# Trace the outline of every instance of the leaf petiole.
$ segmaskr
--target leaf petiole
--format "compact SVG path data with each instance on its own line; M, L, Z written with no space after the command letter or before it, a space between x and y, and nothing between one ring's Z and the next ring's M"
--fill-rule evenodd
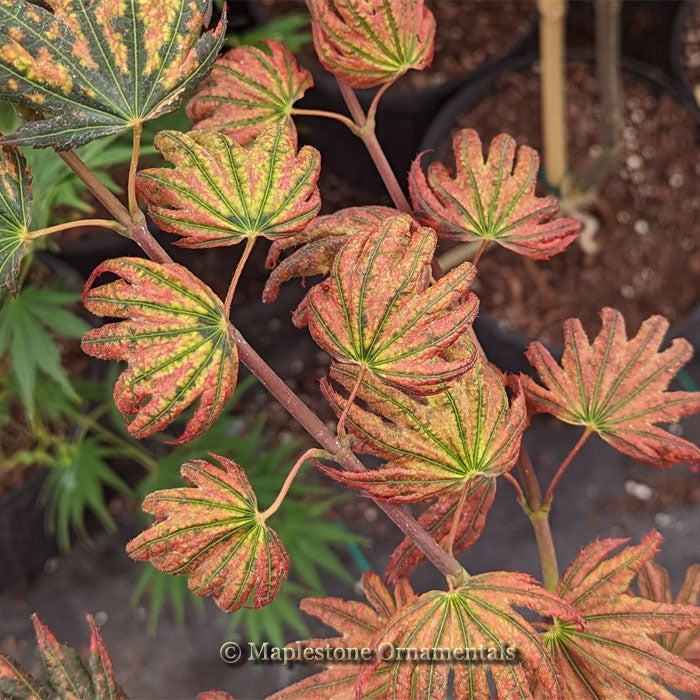
M111 220L95 219L85 219L74 221L64 222L56 225L27 233L25 239L29 241L48 236L66 230L83 227L98 227L110 229L122 234L126 232L125 228L120 223Z
M133 143L131 160L129 172L128 185L128 199L129 209L132 219L136 219L140 213L136 193L136 175L137 175L143 127L142 123L140 122L133 126Z
M555 488L573 459L580 450L593 431L590 427L587 427L577 442L563 461L554 476L548 487L543 503L543 507L549 508L553 498Z
M240 277L256 240L256 236L249 236L246 241L245 247L237 265L230 283L224 303L226 319L229 316L234 296Z
M325 450L316 448L312 448L302 454L293 466L285 480L276 498L269 508L259 514L260 521L264 522L279 509L288 493L294 480L300 469L307 460L312 458L327 459L334 459L333 455Z

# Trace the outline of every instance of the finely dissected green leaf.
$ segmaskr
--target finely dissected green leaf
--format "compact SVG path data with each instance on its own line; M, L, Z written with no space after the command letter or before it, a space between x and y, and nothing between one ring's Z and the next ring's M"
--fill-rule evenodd
M187 134L171 131L159 132L155 140L158 151L176 167L147 169L138 174L137 195L144 200L154 221L165 230L182 236L176 244L190 249L233 245L251 237L264 236L272 239L291 235L303 229L316 215L320 207L320 198L316 184L320 169L320 157L316 150L306 145L297 152L296 133L280 123L267 127L248 147L241 146L223 134L214 132L194 131Z
M44 688L29 674L18 664L14 661L0 652L0 697L9 700L48 700L48 694Z
M557 593L579 612L585 623L585 628L580 630L563 621L555 619L544 632L544 639L551 650L569 698L625 698L631 700L655 698L662 700L674 698L664 686L695 693L700 692L700 670L666 650L655 641L656 635L691 629L700 625L700 607L659 603L630 595L628 586L640 568L654 556L662 537L652 530L639 546L628 547L607 559L611 552L626 543L627 539L608 539L594 542L582 550L561 578ZM548 699L547 689L539 687L536 698Z
M368 378L364 378L357 394L374 412L354 404L348 411L347 425L354 434L388 462L380 468L356 473L323 466L323 471L338 480L383 499L410 502L422 502L449 494L460 494L464 488L471 489L475 480L492 479L510 470L517 459L526 418L525 401L521 390L510 401L496 370L479 359L470 371L451 382L446 391L423 398L414 397ZM347 389L355 384L356 372L338 367L331 369L331 377ZM338 413L345 406L345 398L336 392L326 379L320 387Z
M158 569L170 573L187 575L190 589L201 596L211 594L218 605L228 613L245 606L254 590L251 603L258 609L272 602L288 571L289 561L286 551L277 536L260 517L256 497L242 469L232 460L212 455L222 466L216 466L203 460L192 460L182 466L181 475L190 486L153 492L144 500L143 509L156 517L156 522L127 545L127 552L138 561L149 559Z
M10 359L12 377L16 383L17 392L28 418L32 420L38 407L43 409L48 407L38 404L37 393L41 379L49 379L51 387L60 389L62 395L72 401L76 400L77 396L62 366L60 349L54 336L79 338L90 326L66 308L79 299L78 295L61 291L54 288L41 288L29 285L24 287L15 298L7 297L0 307L0 356L6 354Z
M435 18L422 0L306 0L312 15L313 38L317 55L325 68L355 88L369 88L394 80L411 69L421 70L432 64L435 30Z
M29 122L4 140L9 144L59 147L65 151L105 135L117 133L176 109L183 97L205 76L216 57L224 39L226 21L224 16L217 29L200 37L203 18L209 4L208 0L161 0L154 2L113 0L47 0L52 12L26 0L0 0L0 99L20 104L48 118Z
M211 72L187 106L187 113L193 121L195 128L222 132L240 144L246 144L257 136L270 124L275 122L288 123L292 107L314 83L311 75L305 68L300 68L291 52L280 42L273 40L264 40L263 47L245 46L238 47L221 56L215 63Z
M314 340L335 359L342 370L359 367L385 381L415 393L429 393L443 390L445 382L465 372L473 363L475 357L464 356L454 360L445 360L440 354L469 329L478 307L478 300L468 289L476 269L469 263L461 264L429 288L430 264L436 244L436 234L430 229L416 227L410 216L400 215L385 220L369 234L351 238L336 257L330 278L313 288L308 295L308 325Z
M84 700L93 697L91 677L82 662L78 653L72 648L59 643L45 624L37 614L33 614L32 619L39 649L44 666L48 684L52 691L63 700Z
M186 442L205 432L211 425L233 393L237 381L238 356L235 341L221 302L208 287L182 266L172 263L162 265L138 258L120 258L104 262L97 267L85 285L84 302L87 309L99 316L125 319L89 332L84 336L82 346L86 353L102 359L127 360L128 367L117 380L114 392L116 405L125 416L135 416L127 425L133 437L144 438L166 428L182 411L199 399L198 404L177 443ZM121 279L93 288L95 280L104 273L113 273Z
M518 150L516 163L516 143L509 135L502 134L495 138L489 148L488 157L484 160L482 144L475 130L464 128L455 135L453 143L456 167L454 176L442 163L431 163L426 176L421 166L421 155L414 161L409 175L409 185L415 211L424 223L435 228L439 235L455 240L495 242L517 253L536 259L546 259L562 251L579 235L581 224L573 218L553 218L559 210L558 201L553 197L538 198L534 194L539 165L538 152L527 146L521 146Z
M456 528L452 551L455 556L471 547L479 537L485 525L486 517L495 497L496 489L496 480L491 478L475 478L462 488L468 490L461 511L461 516ZM425 510L418 519L418 523L444 548L447 543L461 496L461 491L442 496ZM406 537L392 553L386 573L387 584L393 584L403 576L407 576L414 567L425 559L425 555L418 549L410 538Z
M362 575L361 586L369 604L335 598L306 598L301 603L301 610L318 618L327 625L337 630L342 636L326 639L310 639L301 643L303 648L323 647L327 644L332 647L361 649L368 646L373 638L401 608L413 600L415 596L407 582L403 580L397 586L393 597L376 574L369 572ZM355 700L354 686L358 673L364 664L360 662L329 664L322 672L310 676L270 696L267 700L287 700L291 698L302 698L306 700ZM387 679L379 674L367 685L362 698L381 697L387 686Z
M101 633L92 616L86 615L91 632L89 664L94 693L96 700L127 700L127 696L117 684L114 675L113 666L103 641Z
M335 257L350 237L369 234L376 226L386 219L399 214L398 210L381 206L366 206L342 209L333 214L317 217L297 234L273 241L267 257L266 266L273 269L263 290L263 301L269 303L277 298L281 284L295 277L304 277L329 274ZM298 245L302 246L278 264L282 251Z
M0 147L0 295L6 291L16 294L21 260L25 252L31 214L31 174L22 155L17 149L10 147Z
M641 462L657 467L665 467L680 462L700 464L700 450L697 446L658 427L653 424L677 422L681 417L700 411L700 392L666 392L671 380L692 355L692 346L685 339L674 339L668 349L658 352L668 328L669 322L661 316L652 316L643 323L635 337L628 341L623 316L615 309L605 308L601 311L602 329L591 344L578 319L568 319L564 325L565 349L560 367L540 342L531 343L525 355L538 373L544 388L528 377L521 377L527 398L536 411L550 413L564 422L589 427L615 448Z
M378 652L384 644L424 651L421 658L383 660L377 653L374 665L364 667L358 677L356 689L359 693L378 676L389 681L386 697L419 699L467 698L487 700L492 697L488 679L490 675L499 698L531 698L529 675L537 679L550 699L569 698L563 695L554 663L531 623L513 609L526 607L544 617L557 616L575 625L580 623L580 617L570 606L555 595L546 591L533 579L525 574L509 572L492 572L471 577L465 584L451 591L429 591L396 612L374 637L369 646ZM440 653L439 649L462 650L459 658L450 658ZM451 696L448 679L451 671L453 680ZM484 649L483 659L479 654L480 647ZM513 658L508 659L508 647Z
M659 603L681 605L686 606L691 605L697 607L700 602L700 564L695 564L688 568L682 585L674 601L672 595L668 571L658 564L652 561L646 561L637 573L637 581L641 596ZM655 638L661 646L670 652L700 667L700 625L693 629L659 635Z

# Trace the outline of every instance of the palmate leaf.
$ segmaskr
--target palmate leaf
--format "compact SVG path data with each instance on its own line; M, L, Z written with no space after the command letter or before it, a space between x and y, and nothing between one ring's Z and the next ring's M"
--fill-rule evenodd
M91 632L89 665L87 669L81 660L79 655L73 648L60 644L38 615L34 614L32 618L40 654L42 659L50 692L42 687L37 681L24 671L13 661L0 652L0 696L7 700L45 700L50 697L57 697L63 700L127 700L127 697L115 681L112 664L106 649L99 629L91 615L86 615Z
M335 648L367 648L372 639L400 609L415 599L415 595L405 579L398 582L393 597L376 574L367 571L361 578L361 586L368 604L355 601L348 601L337 598L307 598L301 601L301 610L314 616L339 632L342 636L326 639L313 639L300 642L303 648L323 647L327 644ZM322 672L310 676L270 696L267 700L289 700L293 698L308 700L355 700L355 684L361 664L353 663L329 664ZM381 697L387 686L386 678L378 674L365 687L362 698Z
M643 323L635 337L627 340L623 316L615 309L605 308L601 311L602 328L595 340L590 344L578 319L568 319L564 325L565 349L560 367L541 343L532 343L525 354L539 375L544 387L524 375L522 381L528 401L536 411L549 413L567 423L586 426L615 448L640 462L657 467L666 467L679 462L700 463L700 450L697 446L654 425L659 422L672 423L687 415L700 411L700 393L665 391L673 377L692 355L692 346L685 339L674 339L668 349L658 352L668 328L668 321L660 316L652 316Z
M496 479L478 477L472 479L461 488L467 490L459 521L456 527L452 551L454 557L470 548L480 536L486 521L486 517L495 497L496 489ZM462 495L461 491L442 496L422 513L417 522L445 549L452 529L456 511ZM386 574L387 583L391 585L402 577L407 576L414 567L425 560L425 555L418 549L410 538L406 537L398 547L392 552Z
M0 147L0 297L7 291L13 294L17 292L20 265L27 246L27 235L31 218L31 174L23 156L15 147Z
M193 439L208 429L233 393L237 381L238 359L236 345L221 302L210 289L185 268L173 263L162 265L138 258L120 258L107 261L97 267L85 285L83 298L86 309L99 316L125 319L88 332L83 339L82 347L85 352L101 359L126 360L129 366L119 377L114 390L115 404L125 416L135 416L126 426L133 437L144 438L164 429L186 408L199 399L198 405L180 437L173 442L180 443ZM114 273L121 279L93 288L95 280L104 273Z
M341 369L359 367L381 379L411 392L424 394L443 390L445 382L465 372L473 364L474 355L448 361L439 354L469 329L478 307L478 300L468 289L476 269L469 263L464 263L440 279L435 285L428 287L430 267L437 237L432 230L416 227L410 216L400 215L382 221L370 234L351 238L336 257L330 278L314 287L308 295L308 326L314 340L335 359Z
M529 674L544 688L550 700L564 697L553 661L535 629L513 608L527 608L544 617L557 616L574 626L580 623L580 617L568 604L544 589L528 575L514 572L492 572L471 577L466 583L450 591L431 590L399 610L375 636L369 646L378 652L383 644L419 650L423 656L382 661L377 653L374 666L367 666L359 673L356 688L359 692L380 678L389 684L384 697L423 700L442 700L448 697L489 700L492 696L488 678L490 674L498 698L531 698ZM440 649L461 650L460 657L449 658L441 653ZM508 647L513 658L508 659Z
M454 136L453 145L456 167L454 176L442 163L431 163L426 176L422 168L420 154L413 163L409 177L409 186L414 208L420 220L436 229L440 236L455 240L495 242L517 253L536 259L545 259L563 251L579 234L581 225L573 218L553 218L560 208L555 197L538 198L534 193L540 161L535 150L527 146L519 147L516 160L516 143L509 135L502 134L494 139L489 148L488 157L484 160L482 144L475 130L463 129Z
M693 565L688 568L682 585L675 599L673 600L668 571L658 564L652 561L646 561L637 573L637 583L641 596L658 603L696 606L700 605L700 564ZM668 651L700 667L700 625L693 629L655 636L657 642Z
M525 401L521 390L510 401L495 369L479 359L470 371L453 381L443 392L423 398L414 397L368 378L363 379L357 394L374 412L353 404L347 414L347 425L354 434L388 462L380 468L356 473L323 466L322 470L336 479L379 498L402 502L422 502L446 495L459 495L464 488L471 489L475 480L494 479L512 468L517 458L526 418ZM339 366L331 369L331 377L347 389L355 384L356 374ZM342 411L346 399L335 391L327 380L322 380L322 391L337 411Z
M312 16L312 27L315 50L323 67L355 88L370 88L396 79L411 69L422 70L432 63L436 27L434 16L421 0L306 0Z
M266 260L266 267L273 268L263 291L263 302L268 303L274 301L278 296L281 284L296 277L305 277L329 274L336 255L347 241L354 236L366 235L384 220L397 215L399 211L390 207L376 206L365 206L342 209L332 214L317 217L297 234L273 241ZM298 245L302 246L278 264L281 252Z
M132 0L47 0L52 12L26 0L0 0L0 98L18 104L48 117L38 121L30 121L4 140L7 144L57 147L63 150L74 148L101 136L117 133L176 109L183 96L205 76L216 57L224 39L226 22L224 17L215 30L200 37L203 19L209 4L208 0L160 0L156 2L136 2Z
M193 120L195 129L212 130L222 132L243 146L256 137L270 124L275 122L288 123L292 107L314 83L311 74L305 69L299 67L292 53L280 42L273 40L265 40L262 47L242 46L229 51L216 61L210 74L187 105L187 114Z
M181 476L191 486L157 491L148 495L143 504L144 511L157 517L155 523L127 545L127 552L138 561L149 559L158 569L169 573L188 575L189 589L201 596L211 594L218 606L228 613L245 606L252 594L252 604L258 609L272 602L281 584L286 578L289 566L288 556L276 533L267 527L258 510L256 497L242 469L235 462L212 454L222 467L203 460L193 460L182 465Z
M320 207L320 197L316 183L320 169L320 157L316 150L306 145L297 152L296 133L286 125L274 124L265 129L248 147L241 146L224 134L197 130L185 135L175 131L160 132L154 143L165 159L172 163L175 168L153 168L140 172L137 179L137 194L147 204L149 213L156 223L165 230L182 236L176 243L185 248L203 248L233 245L252 237L264 236L272 239L291 235L303 229L316 215Z
M579 612L585 623L583 631L561 620L555 620L546 627L544 638L554 657L569 697L613 700L618 698L671 700L674 696L663 687L667 685L686 692L700 693L700 671L684 660L667 651L654 640L655 635L691 629L700 625L700 608L689 605L678 605L655 602L628 594L628 587L638 570L654 556L662 537L652 530L640 545L629 547L610 557L611 552L626 543L627 539L608 539L594 542L582 550L561 578L556 592ZM549 697L546 688L538 687L536 697L544 699Z

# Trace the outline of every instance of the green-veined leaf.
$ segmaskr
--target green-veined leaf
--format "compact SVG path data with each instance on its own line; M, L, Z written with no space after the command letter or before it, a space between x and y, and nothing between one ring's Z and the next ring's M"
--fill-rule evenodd
M375 651L374 664L365 666L358 675L356 690L360 694L368 684L382 677L389 684L385 697L427 700L442 700L448 697L488 700L493 697L488 678L490 674L498 698L531 698L529 674L546 690L549 700L572 697L563 695L554 663L533 625L513 608L526 608L544 617L558 616L574 626L581 623L581 618L569 605L554 594L544 590L537 582L526 574L510 572L491 572L470 577L466 583L450 591L431 590L396 612L368 645ZM421 657L396 655L390 660L382 660L381 648L382 644L419 650ZM452 658L441 651L446 649L453 653ZM453 681L450 696L449 677L451 673Z
M129 365L116 382L114 393L116 405L125 416L135 416L127 425L133 437L144 438L166 428L183 410L199 399L198 405L180 437L175 442L186 442L205 432L211 425L233 393L237 381L238 355L234 339L221 302L210 289L185 268L173 263L163 265L138 258L121 258L104 262L97 267L85 285L84 302L87 309L99 316L125 319L88 332L83 339L82 347L85 352L101 359L126 360ZM121 279L93 288L94 281L104 273L115 273Z
M562 251L579 235L581 224L573 218L553 218L560 208L555 197L538 198L534 194L539 165L538 152L527 146L520 146L516 159L516 143L509 135L502 134L495 138L489 148L488 157L484 160L482 144L475 130L464 128L454 136L453 144L456 166L454 177L442 163L431 164L426 175L421 168L421 155L414 162L410 170L409 185L414 207L419 218L427 225L434 227L439 235L455 240L495 242L517 253L536 259L546 259Z
M470 371L451 382L443 392L425 397L413 397L370 378L364 378L357 394L374 412L353 403L347 415L347 425L354 434L388 462L380 468L356 473L323 466L323 471L338 480L383 499L408 502L423 502L448 494L458 494L482 478L492 479L510 470L517 459L526 419L525 400L521 390L510 401L496 370L479 359ZM357 371L348 371L338 366L331 370L331 377L347 389L355 384ZM343 409L346 399L335 391L327 380L322 380L322 390L337 412Z
M585 622L585 628L579 629L557 618L548 625L543 637L553 655L568 697L580 699L621 698L628 700L672 700L673 696L665 689L666 685L692 693L700 693L700 670L661 647L653 638L659 634L691 629L700 625L700 607L659 603L630 595L628 587L638 570L656 554L662 536L652 530L640 545L629 547L606 559L611 552L628 541L624 539L608 539L594 542L582 550L561 578L556 592L579 613ZM550 697L546 688L537 687L536 697L545 700Z
M0 147L0 296L6 291L16 294L21 261L25 252L31 215L31 175L24 158L17 149L10 147Z
M229 51L216 61L211 72L187 106L187 112L197 129L213 130L221 132L243 145L255 138L270 124L275 122L288 123L293 105L314 83L308 70L299 67L292 53L278 41L265 40L262 47L242 46Z
M289 562L285 549L277 536L260 517L256 497L242 469L233 461L216 456L221 468L203 460L192 460L182 466L181 475L190 486L154 492L143 502L143 510L157 517L155 523L127 545L127 552L138 561L149 559L158 569L170 573L187 575L190 589L201 596L211 594L218 605L228 613L243 607L253 592L252 603L257 609L271 603L288 572Z
M137 180L138 196L146 201L149 213L157 224L167 231L183 236L176 242L183 247L198 248L232 245L252 237L263 236L273 239L293 234L304 228L316 215L320 207L320 199L316 183L320 168L320 159L317 151L309 146L302 147L297 154L296 134L284 125L274 124L267 128L247 147L241 146L223 134L214 132L194 131L187 134L171 131L162 132L156 136L156 146L165 158L174 164L175 168L155 168L142 171Z
M359 367L385 381L415 393L431 393L442 390L445 382L467 371L473 363L474 355L452 360L443 359L441 353L469 329L478 307L478 300L468 289L476 269L469 263L461 264L429 288L430 266L436 243L436 234L430 229L417 227L409 215L400 215L382 221L370 234L352 237L335 258L330 278L312 288L308 296L308 326L314 340L336 360L340 368Z
M53 146L66 150L106 135L116 133L176 109L183 97L206 75L224 40L225 15L216 30L200 37L208 0L160 0L153 2L126 0L47 0L52 12L26 0L0 0L0 98L19 104L48 117L37 121L30 121L5 139L7 143L18 145Z
M658 352L668 328L669 322L661 316L652 316L643 323L635 337L628 341L623 316L615 309L605 308L601 311L602 328L595 340L590 344L579 319L568 319L564 325L565 348L560 366L540 342L531 343L526 353L529 361L537 371L544 386L540 386L531 378L523 376L522 381L528 401L536 411L549 413L567 423L586 426L615 448L641 462L657 467L665 467L680 462L700 464L700 447L657 427L655 423L672 423L687 415L700 411L700 392L666 392L671 380L692 355L692 346L684 339L674 339L668 349Z
M369 88L394 80L411 69L422 70L430 65L433 57L435 30L436 26L433 14L425 5L423 0L306 0L312 16L312 29L315 49L320 61L326 69L356 88Z

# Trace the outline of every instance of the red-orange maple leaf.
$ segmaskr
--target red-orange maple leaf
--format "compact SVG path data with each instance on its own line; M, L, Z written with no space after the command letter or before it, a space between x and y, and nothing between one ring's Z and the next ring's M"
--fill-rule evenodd
M674 601L672 594L668 571L654 561L647 561L640 569L637 575L637 582L641 596L659 603L668 604L699 606L700 602L700 563L688 567L683 583ZM659 635L656 639L668 651L687 660L695 665L700 667L700 625L693 629Z
M517 458L526 417L524 396L520 390L510 402L497 372L488 364L479 359L470 371L453 381L443 392L426 397L414 397L368 378L363 379L357 394L374 412L354 404L348 410L347 425L354 434L388 462L380 468L361 472L352 472L321 466L323 471L338 480L383 499L407 502L425 502L447 494L456 495L483 478L493 479L511 469ZM347 389L355 384L357 371L336 367L331 370L331 377ZM338 413L346 400L323 379L322 390Z
M429 287L430 265L436 243L436 235L431 229L417 228L410 216L400 215L385 220L369 234L351 238L335 258L330 278L315 286L308 295L308 326L314 340L335 359L340 368L356 367L398 387L419 394L441 391L445 382L465 372L473 364L473 355L447 361L442 352L468 330L477 310L478 300L468 289L476 268L465 262Z
M433 55L435 28L435 18L422 0L316 0L306 0L311 12L314 43L317 55L325 68L355 88L369 88L394 80L411 69L422 70L430 65Z
M102 359L126 360L129 365L116 382L114 394L116 406L126 416L135 416L126 426L134 437L144 438L166 428L180 413L198 399L198 405L177 442L186 442L205 432L211 425L233 393L237 381L238 357L234 338L221 302L209 288L185 268L173 263L163 265L139 258L121 258L107 261L97 267L86 284L83 297L85 308L99 316L126 319L88 332L83 338L82 347L86 353ZM96 278L105 273L115 273L121 279L93 288Z
M303 648L329 647L347 649L362 649L368 647L374 635L382 629L396 612L416 598L406 579L400 581L396 587L393 597L376 574L368 572L362 575L362 589L369 604L335 598L307 598L301 601L301 610L318 618L341 633L340 637L325 639L311 639L300 643ZM327 665L324 671L308 677L301 681L270 696L267 700L289 700L294 697L306 700L355 700L355 684L358 674L364 663L337 663ZM381 697L388 684L388 679L379 675L365 687L363 698Z
M556 592L579 612L585 623L583 631L568 623L555 619L544 632L544 639L553 654L567 692L566 697L597 700L601 698L635 700L654 698L671 700L672 696L663 686L667 685L688 692L700 693L700 670L666 650L655 641L656 635L687 630L700 625L700 607L659 603L630 595L628 587L638 570L654 556L662 537L653 530L640 545L629 547L608 558L611 552L626 543L627 539L608 539L594 542L583 549L563 575ZM537 698L549 698L547 689L538 687Z
M565 618L573 627L581 623L580 617L570 606L555 595L545 590L533 579L525 574L510 572L492 572L473 576L464 584L450 591L429 591L396 612L375 636L370 645L377 653L374 666L365 667L358 677L356 688L359 694L371 683L388 677L387 698L445 699L452 690L452 697L488 700L492 697L489 681L490 675L499 698L531 698L529 675L535 677L550 699L564 698L553 660L530 622L513 609L526 608L546 617ZM393 660L381 660L381 649L414 649L413 655L395 656Z
M572 218L553 218L560 208L555 197L537 198L534 193L539 165L538 153L528 146L520 146L516 160L516 143L509 135L502 134L494 139L489 148L488 157L484 160L481 140L473 129L463 129L455 135L453 143L456 165L454 177L442 163L431 163L426 176L421 166L421 155L413 162L409 178L410 191L415 211L420 220L436 229L439 235L455 240L495 242L515 252L536 259L545 259L563 251L579 234L582 225Z
M668 328L668 321L660 316L652 316L643 323L634 339L627 340L624 319L618 311L606 307L601 312L602 328L595 340L590 344L578 319L568 319L564 325L565 350L560 366L540 342L531 343L526 354L545 387L541 386L529 377L521 376L528 401L536 411L549 413L567 423L584 426L594 431L615 448L641 462L657 467L665 467L680 462L700 464L700 450L697 446L658 427L653 424L675 422L682 417L700 411L700 392L666 392L671 380L692 355L692 346L685 339L674 339L668 349L658 352Z
M155 523L127 544L127 552L138 561L149 560L159 569L169 573L187 575L189 588L200 596L211 594L218 605L228 613L245 606L253 590L252 604L258 609L272 602L288 572L289 558L276 533L267 526L258 509L256 497L243 470L232 460L213 455L222 467L203 460L192 460L181 467L181 475L190 486L153 492L147 496L142 506L144 511L157 517Z
M293 106L314 83L308 70L299 67L292 53L280 42L273 40L263 40L260 46L242 46L235 48L218 58L211 71L187 106L187 114L193 120L195 129L220 131L242 145L247 144L270 124L278 122L287 123Z

